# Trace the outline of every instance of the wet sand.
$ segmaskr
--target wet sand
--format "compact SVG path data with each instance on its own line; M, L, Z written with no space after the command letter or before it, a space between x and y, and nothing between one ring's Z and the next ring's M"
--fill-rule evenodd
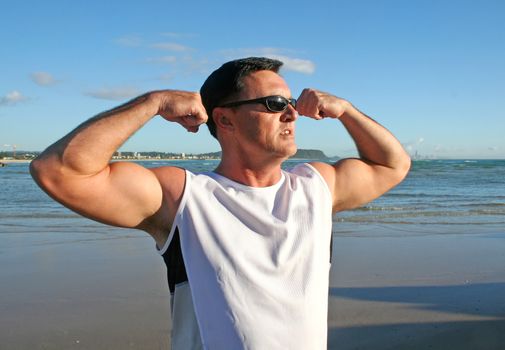
M9 238L7 247L3 242L0 251L0 280L2 284L0 304L0 336L2 349L169 349L169 299L164 267L161 259L154 250L153 240L142 233L128 230L118 232L111 234L87 234L77 238L74 233L56 234L49 240L46 234L18 234L18 238Z
M334 257L331 273L329 297L329 349L505 349L505 236L503 232L478 234L448 235L435 234L410 236L389 234L388 229L377 227L373 236L335 236L334 241ZM0 233L0 275L1 287L0 310L0 330L1 348L10 349L169 349L169 301L164 267L151 239L137 231L107 229L110 233L74 234Z
M340 237L335 240L329 303L329 349L336 349L505 349L505 234L480 234L450 235L431 235L411 237Z

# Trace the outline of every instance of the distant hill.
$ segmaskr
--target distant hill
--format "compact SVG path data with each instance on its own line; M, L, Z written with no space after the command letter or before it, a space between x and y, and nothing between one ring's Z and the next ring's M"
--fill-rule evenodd
M326 160L330 159L320 150L308 149L298 149L295 155L292 156L291 159L301 159L320 160Z

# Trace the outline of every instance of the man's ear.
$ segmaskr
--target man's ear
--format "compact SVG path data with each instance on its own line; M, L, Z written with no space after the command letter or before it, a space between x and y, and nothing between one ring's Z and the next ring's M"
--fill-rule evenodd
M233 131L234 127L234 125L232 117L232 113L229 108L223 108L218 107L214 108L212 117L217 128L222 130L226 132Z

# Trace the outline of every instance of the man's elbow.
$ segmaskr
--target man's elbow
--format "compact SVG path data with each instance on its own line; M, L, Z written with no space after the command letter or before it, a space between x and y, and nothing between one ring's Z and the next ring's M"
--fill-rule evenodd
M31 161L29 166L29 170L30 174L34 180L38 183L40 178L43 173L42 169L42 161L40 160L40 156Z
M51 193L51 188L55 187L58 182L58 167L49 159L41 155L30 162L29 170L32 177L35 181L41 188L47 192Z
M397 160L395 165L393 169L394 169L394 174L396 181L397 179L396 184L398 184L404 180L410 170L411 166L411 159L409 155L408 155L405 151Z
M40 156L30 162L29 170L31 176L38 185L43 188L45 174L44 167L44 163L42 159L41 161Z

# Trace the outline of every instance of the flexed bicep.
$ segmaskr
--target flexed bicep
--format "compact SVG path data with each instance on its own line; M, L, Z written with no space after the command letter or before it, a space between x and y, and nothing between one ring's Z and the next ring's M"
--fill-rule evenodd
M66 174L65 176L43 177L39 184L51 197L72 210L84 216L103 223L116 226L133 228L138 226L143 220L157 210L161 204L162 198L161 186L155 175L147 169L133 163L118 162L114 163L93 175Z

